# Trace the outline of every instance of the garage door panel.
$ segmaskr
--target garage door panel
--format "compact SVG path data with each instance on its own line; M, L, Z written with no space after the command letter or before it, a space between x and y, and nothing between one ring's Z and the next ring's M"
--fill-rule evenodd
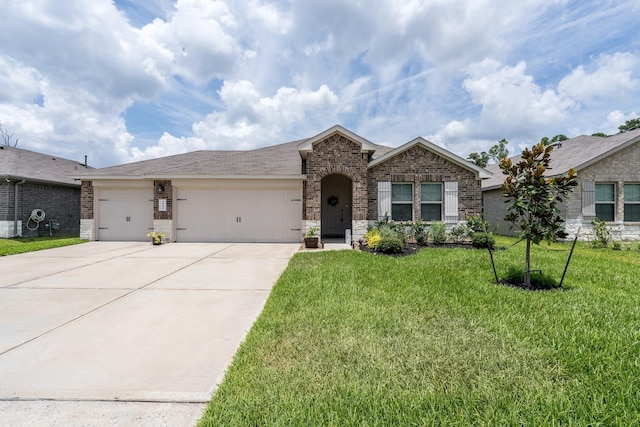
M178 188L176 216L178 241L240 242L299 242L301 238L301 189L235 189L231 188L215 189L201 189Z
M98 208L98 240L143 241L147 239L146 234L153 229L153 202L151 189L108 189L102 188L99 193Z

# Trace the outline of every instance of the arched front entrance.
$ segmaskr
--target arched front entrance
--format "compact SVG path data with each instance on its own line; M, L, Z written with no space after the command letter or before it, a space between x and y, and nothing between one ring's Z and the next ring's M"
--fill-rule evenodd
M330 174L321 179L321 232L323 238L345 238L345 233L346 229L351 229L352 219L352 180L346 176L339 174Z

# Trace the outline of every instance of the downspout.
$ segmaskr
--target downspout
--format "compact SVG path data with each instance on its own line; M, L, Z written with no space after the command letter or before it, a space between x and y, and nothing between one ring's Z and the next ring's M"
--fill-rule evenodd
M17 226L18 227L19 204L18 199L19 195L18 186L24 184L26 180L22 179L24 180L17 182L14 183L14 237L19 237Z

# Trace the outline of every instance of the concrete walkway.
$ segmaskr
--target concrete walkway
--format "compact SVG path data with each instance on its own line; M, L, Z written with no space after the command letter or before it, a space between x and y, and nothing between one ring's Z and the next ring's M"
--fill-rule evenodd
M0 410L4 423L11 425L33 425L39 419L46 425L57 425L50 420L37 417L45 409L64 417L63 407L73 411L60 425L76 425L142 424L148 416L150 425L191 425L197 420L235 352L259 313L273 285L299 246L295 244L174 244L152 246L148 243L91 242L86 244L0 258ZM72 417L86 407L85 415L103 413L94 424L86 416ZM116 413L128 414L134 418L115 422L108 416ZM174 419L162 412L168 408L181 419Z

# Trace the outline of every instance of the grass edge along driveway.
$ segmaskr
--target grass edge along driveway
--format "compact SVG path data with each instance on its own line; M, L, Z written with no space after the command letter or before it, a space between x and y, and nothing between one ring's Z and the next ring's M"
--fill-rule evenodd
M637 425L640 421L640 310L637 274L640 269L639 251L597 250L578 244L562 290L532 292L493 284L488 254L482 250L428 248L411 257L393 258L349 251L296 254L274 288L264 310L237 353L222 384L213 397L199 425L205 426L224 425L497 425ZM558 244L533 248L532 266L560 280L570 245ZM520 244L494 254L500 275L524 264L524 246ZM498 245L515 243L513 239L499 238Z
M0 239L0 256L4 256L36 251L83 243L88 241L75 237L28 237L5 239Z

